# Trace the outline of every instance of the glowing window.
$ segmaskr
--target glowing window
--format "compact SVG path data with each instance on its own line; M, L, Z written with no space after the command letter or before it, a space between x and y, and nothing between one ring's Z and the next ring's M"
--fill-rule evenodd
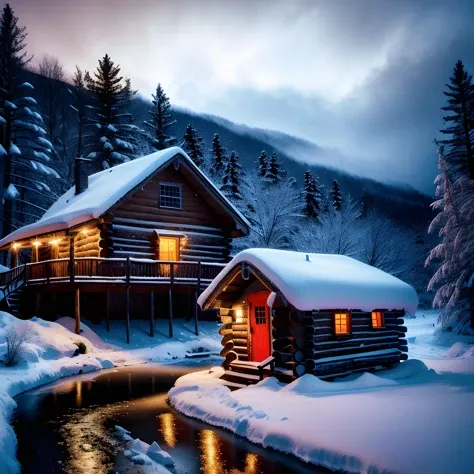
M334 314L334 322L335 334L338 335L350 334L350 314L347 312L338 312Z
M372 314L372 327L375 328L380 328L384 327L384 323L383 312L379 311L373 311Z

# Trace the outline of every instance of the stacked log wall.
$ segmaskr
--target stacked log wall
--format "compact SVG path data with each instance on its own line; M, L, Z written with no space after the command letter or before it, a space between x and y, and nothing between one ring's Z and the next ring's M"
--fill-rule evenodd
M113 210L111 214L111 223L105 231L107 235L109 244L108 251L110 257L131 257L156 259L156 237L155 230L166 230L186 235L186 240L180 251L180 259L184 261L225 262L229 260L231 239L230 230L225 228L223 221L186 182L179 173L171 169L167 169L145 185ZM170 209L159 207L159 181L180 184L182 191L182 209Z
M248 320L248 308L242 308L243 314L242 321L236 322L235 319L235 310L222 308L220 310L220 319L223 324L219 330L219 334L223 337L221 343L223 347L220 354L223 357L225 357L224 366L227 367L232 361L237 359L245 361L249 361L249 343Z
M370 312L352 311L351 316L351 335L335 336L333 330L333 311L298 312L298 331L304 335L305 344L304 355L304 366L297 375L308 372L323 378L327 378L342 375L361 370L367 370L382 366L388 366L407 359L407 341L405 337L406 329L403 318L404 311L384 311L384 327L378 328L372 328L372 317Z

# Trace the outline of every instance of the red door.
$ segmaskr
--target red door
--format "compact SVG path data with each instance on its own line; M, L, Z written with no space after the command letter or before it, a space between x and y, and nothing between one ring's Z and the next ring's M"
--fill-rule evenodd
M267 303L269 292L259 292L248 295L250 319L251 341L251 360L253 361L260 362L266 359L270 354L270 333L269 310Z

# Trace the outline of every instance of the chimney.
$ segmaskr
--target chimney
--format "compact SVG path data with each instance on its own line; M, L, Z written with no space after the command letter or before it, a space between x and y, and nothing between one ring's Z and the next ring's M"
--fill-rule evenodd
M75 193L76 195L80 194L85 191L88 187L88 165L91 160L80 157L75 158Z

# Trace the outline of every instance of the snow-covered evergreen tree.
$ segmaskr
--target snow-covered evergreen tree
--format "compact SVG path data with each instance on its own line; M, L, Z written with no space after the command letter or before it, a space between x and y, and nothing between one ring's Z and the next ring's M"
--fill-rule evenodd
M258 159L257 162L257 172L259 177L264 178L265 178L268 170L269 162L268 156L266 152L266 151L263 150L260 154Z
M183 141L182 146L184 150L194 162L198 167L204 166L204 143L202 137L198 135L197 130L193 128L190 123L186 128Z
M342 206L342 197L340 189L338 182L335 179L333 182L333 186L331 191L330 196L332 204L334 210L339 211L341 210Z
M230 156L228 160L223 179L223 183L220 189L232 200L242 200L241 187L241 178L242 168L239 162L239 158L236 152L232 151Z
M272 185L276 184L281 181L282 177L282 171L275 152L273 152L270 158L267 169L265 177L266 181Z
M219 135L216 133L213 138L212 145L211 159L210 168L211 171L214 176L219 176L223 173L226 163L226 155L225 157L226 149L222 146Z
M303 212L306 217L317 220L319 216L321 210L320 205L320 201L321 195L318 180L312 174L309 170L304 173L304 188L303 195L304 201Z
M139 131L138 127L133 124L133 117L125 109L136 92L131 89L130 81L126 80L122 84L123 78L120 74L120 67L113 62L107 53L100 61L94 76L87 75L87 88L93 95L95 100L94 105L90 106L92 113L88 120L89 133L83 138L87 138L87 146L89 153L87 157L95 161L98 166L104 169L129 160L135 158L134 147L136 140L136 135Z
M240 207L245 213L251 224L251 228L249 236L243 239L236 239L233 244L234 251L239 251L251 247L277 248L286 249L294 248L294 241L297 235L298 225L298 220L301 216L301 207L300 196L295 191L291 180L284 181L273 186L268 186L258 175L254 174L245 178L242 184L243 190L243 198Z
M458 61L455 66L450 82L447 86L448 90L444 92L448 99L448 105L441 109L451 113L444 117L444 121L448 123L448 127L440 132L449 136L440 142L444 147L445 160L453 171L458 172L464 172L474 179L474 87L472 83L472 77L466 71L462 62Z
M149 111L149 120L144 122L149 132L148 137L151 144L156 150L162 150L174 145L176 142L176 138L170 134L171 128L176 122L172 116L171 105L169 99L162 88L161 84L157 84L156 93L152 95L152 105Z
M26 28L18 26L18 19L8 3L3 9L0 21L0 176L2 184L1 194L2 206L2 235L9 234L13 229L38 219L51 204L55 196L51 191L49 178L59 178L58 174L51 166L52 145L46 137L46 133L41 115L36 110L37 102L31 95L34 87L29 83L21 81L21 71L29 61L26 51Z
M440 172L435 181L437 199L432 206L438 213L430 225L429 232L437 231L441 241L430 253L425 264L435 263L438 267L428 286L429 290L436 291L433 303L435 307L443 308L441 318L445 328L450 326L457 332L465 332L474 330L474 288L473 284L474 266L474 180L470 179L469 174L459 172L458 162L452 164L448 162L441 147L439 151L439 166Z

